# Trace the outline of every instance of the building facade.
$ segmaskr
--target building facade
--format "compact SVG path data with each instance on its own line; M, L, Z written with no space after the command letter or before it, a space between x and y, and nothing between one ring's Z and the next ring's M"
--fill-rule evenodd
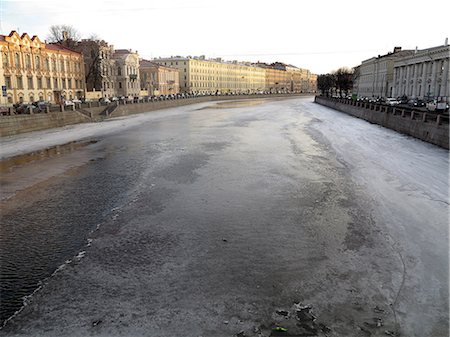
M0 84L6 87L6 97L2 97L2 104L14 104L23 102L46 101L58 103L63 99L84 98L85 84L84 62L82 54L57 44L46 44L40 41L37 36L30 37L25 33L20 35L13 30L8 36L0 35Z
M83 54L85 71L85 76L86 90L89 92L100 92L100 97L111 97L116 95L116 82L117 70L112 56L114 53L114 47L103 41L87 39L84 39L76 43L75 49Z
M176 57L155 59L153 62L166 66L177 68L179 72L180 91L190 93L203 93L207 94L222 93L251 93L263 91L265 87L265 69L253 66L250 64L234 62L225 62L220 59L214 59L208 60L203 56L199 57Z
M401 51L401 47L395 47L393 52L381 56L379 55L363 61L357 68L354 74L353 94L355 94L359 97L392 97L395 95L393 87L394 62L404 56L412 54L412 50Z
M115 96L130 96L135 97L139 96L140 92L139 60L139 56L137 52L138 51L134 52L128 49L118 49L120 50L115 50L112 56L112 60L114 61L115 70L116 74L115 79Z
M418 98L428 100L436 100L444 102L449 102L450 98L450 71L449 67L450 59L450 47L447 39L445 44L441 46L416 51L410 55L401 58L395 61L393 68L394 68L394 96L406 96L409 98Z
M141 86L141 90L146 90L150 96L176 94L180 92L179 77L179 70L175 68L164 66L160 64L146 60L141 60L139 69Z

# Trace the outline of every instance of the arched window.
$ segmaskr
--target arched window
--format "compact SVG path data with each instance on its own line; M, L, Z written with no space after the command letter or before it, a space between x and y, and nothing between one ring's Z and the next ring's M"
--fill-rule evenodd
M45 62L45 70L47 70L47 72L50 68L50 62L48 57L46 57Z
M56 59L52 59L52 71L56 72L54 71L58 70L56 68Z
M117 69L117 73L119 77L120 76L122 75L121 73L121 69L120 65Z
M40 69L40 58L39 56L35 56L35 67L36 69Z

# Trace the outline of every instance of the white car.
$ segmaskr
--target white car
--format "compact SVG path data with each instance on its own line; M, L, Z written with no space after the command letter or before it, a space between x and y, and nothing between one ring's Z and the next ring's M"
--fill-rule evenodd
M64 102L64 106L74 106L75 104L73 101L69 100L65 100Z
M72 102L76 104L80 104L83 102L81 100L77 99L73 99Z
M393 98L386 98L385 104L386 103L387 105L394 106L400 104L400 103L397 99Z

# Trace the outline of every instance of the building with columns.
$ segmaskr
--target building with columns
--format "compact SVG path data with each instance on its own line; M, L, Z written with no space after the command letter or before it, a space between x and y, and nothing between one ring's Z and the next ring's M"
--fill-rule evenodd
M450 71L449 67L450 59L450 47L447 39L444 45L421 50L417 50L409 55L396 60L393 66L394 77L393 81L394 87L394 96L406 96L409 98L416 98L428 100L436 99L437 101L449 102L450 96Z
M179 77L179 70L168 66L164 66L160 64L146 60L142 59L140 62L139 74L140 73L141 90L146 90L150 96L161 95L176 94L180 92Z
M31 102L43 100L58 104L63 99L84 98L85 84L84 62L82 54L58 44L45 44L36 36L31 37L26 33L20 35L14 30L8 35L0 35L0 86L6 86L6 97L1 97L1 104L13 104L23 102Z

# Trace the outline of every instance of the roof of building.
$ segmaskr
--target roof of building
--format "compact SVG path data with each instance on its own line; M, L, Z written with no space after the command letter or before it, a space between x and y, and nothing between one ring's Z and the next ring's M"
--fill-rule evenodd
M70 48L64 46L58 43L49 43L51 44L46 44L45 47L46 49L60 51L66 51L74 53L81 54L81 53Z

